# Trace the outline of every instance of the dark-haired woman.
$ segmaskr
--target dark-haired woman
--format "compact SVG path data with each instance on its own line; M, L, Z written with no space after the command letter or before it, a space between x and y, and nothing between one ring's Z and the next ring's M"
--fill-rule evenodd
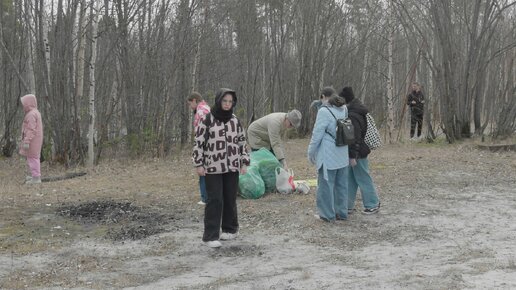
M359 99L355 99L352 87L344 87L339 95L344 98L348 109L349 118L351 119L355 132L356 142L349 146L349 152L350 164L348 184L348 208L351 213L354 208L358 188L360 188L364 209L361 213L368 214L374 214L378 212L380 208L380 201L373 181L369 172L369 163L367 157L371 151L364 141L367 129L367 123L366 114L369 112Z

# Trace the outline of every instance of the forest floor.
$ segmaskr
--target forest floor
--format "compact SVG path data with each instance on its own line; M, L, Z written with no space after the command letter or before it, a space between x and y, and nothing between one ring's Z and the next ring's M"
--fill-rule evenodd
M76 172L87 171L85 176L33 186L22 185L24 178L24 162L18 158L0 159L0 289L7 289L351 289L516 289L516 152L483 152L470 143L449 145L441 143L430 144L407 142L383 147L370 155L371 172L379 191L382 207L377 215L363 215L361 201L357 201L358 210L346 222L326 223L315 219L315 187L306 195L269 194L258 200L238 199L240 234L237 239L226 242L218 249L211 249L201 244L203 207L198 204L197 178L191 166L188 150L164 160L147 159L116 161L103 160L95 169L77 168ZM314 179L316 174L305 158L308 139L294 139L287 142L287 155L297 179ZM45 162L42 167L43 176L58 176L73 172Z

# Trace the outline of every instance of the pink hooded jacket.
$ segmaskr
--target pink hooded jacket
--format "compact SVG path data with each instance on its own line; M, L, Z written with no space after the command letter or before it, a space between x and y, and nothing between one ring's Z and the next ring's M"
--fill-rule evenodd
M22 127L22 143L20 147L19 154L27 157L36 158L40 158L41 151L43 139L43 127L41 115L37 108L37 101L35 95L29 94L22 97L21 101L25 114ZM29 149L27 150L23 149L23 144L29 144Z
M205 116L210 113L210 108L208 104L203 100L197 106L196 111L196 115L195 113L194 118L193 125L196 129L200 121L204 120Z

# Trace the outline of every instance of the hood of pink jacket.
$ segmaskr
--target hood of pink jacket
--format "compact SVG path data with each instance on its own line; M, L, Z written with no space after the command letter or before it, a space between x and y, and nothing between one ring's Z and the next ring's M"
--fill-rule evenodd
M195 129L197 127L199 122L205 118L210 112L210 108L208 104L203 100L204 101L199 102L198 107L197 105L195 116L194 114L194 118L193 125Z
M22 102L24 112L28 112L33 109L37 109L37 101L35 95L31 94L29 94L22 97L21 98L21 104Z

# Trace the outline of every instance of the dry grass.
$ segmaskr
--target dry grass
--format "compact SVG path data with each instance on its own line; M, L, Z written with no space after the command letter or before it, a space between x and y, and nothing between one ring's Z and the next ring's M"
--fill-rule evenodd
M33 186L21 185L25 175L23 161L16 159L0 159L0 205L0 262L12 263L0 269L0 288L10 289L55 287L114 288L143 285L167 277L195 272L206 261L228 260L233 261L242 259L251 261L281 257L281 252L271 254L269 248L247 243L226 247L216 252L204 252L194 245L199 242L202 225L203 209L195 203L199 200L196 177L190 163L189 150L178 156L172 156L164 160L107 160L93 169L82 168L68 169L55 165L44 164L42 171L45 176L57 176L76 171L87 171L85 176ZM476 150L473 142L453 145L438 142L433 144L415 143L388 145L370 155L371 170L384 207L381 215L364 217L358 213L348 221L334 224L325 224L313 218L315 205L314 188L309 195L286 195L269 194L258 200L238 199L239 219L242 232L249 236L263 237L264 234L281 237L280 244L302 243L334 251L327 261L337 264L343 261L357 269L372 269L366 260L349 254L384 243L400 248L407 245L431 243L449 236L447 228L438 226L438 221L427 223L427 219L446 217L460 220L461 214L451 210L456 203L485 203L481 190L515 188L516 157L510 152L485 152ZM57 213L65 207L106 202L123 204L128 203L133 207L125 218L116 217L116 222L103 220L99 222L77 220ZM307 139L293 139L288 142L287 158L289 166L294 169L296 179L316 179L315 169L306 160ZM115 230L128 230L137 220L152 223L154 217L164 233L135 241L113 238L109 233ZM479 259L496 259L497 251L489 246L466 248L469 242L457 238L456 262L467 264ZM245 278L250 284L260 286L259 277L273 277L295 272L300 279L308 283L317 278L317 274L298 264L279 269L276 274L266 274ZM197 282L197 288L236 285L237 280L224 276ZM465 282L455 276L442 274L444 281L438 288L461 288ZM409 285L432 285L430 276L409 276ZM462 226L464 238L476 234ZM483 273L493 268L494 263L484 263ZM514 256L506 264L506 269L514 269ZM134 218L135 208L148 215ZM470 264L472 270L479 271L478 265ZM461 224L445 224L452 228ZM356 207L362 208L359 200Z

